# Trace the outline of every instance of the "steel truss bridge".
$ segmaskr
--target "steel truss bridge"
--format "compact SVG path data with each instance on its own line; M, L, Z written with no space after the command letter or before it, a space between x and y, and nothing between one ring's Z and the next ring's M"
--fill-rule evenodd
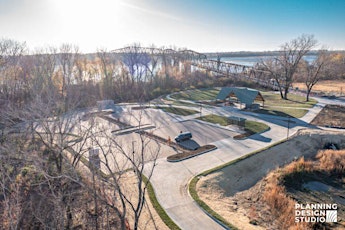
M277 86L274 81L270 80L270 73L266 71L257 69L253 67L249 66L215 60L209 60L206 55L192 50L178 50L170 49L154 48L135 46L131 46L111 51L111 52L121 55L137 55L146 54L150 56L160 57L164 59L168 58L178 61L187 63L189 65L211 72L224 76L234 78L241 80L245 80L254 82L263 86L271 88L277 90Z
M126 47L119 49L118 49L111 51L111 52L124 55L125 54L134 54L132 55L139 54L147 54L151 56L163 56L173 58L178 58L181 60L198 60L207 59L207 56L204 54L196 52L192 50L178 50L157 48L140 47L136 46L128 46L130 47Z

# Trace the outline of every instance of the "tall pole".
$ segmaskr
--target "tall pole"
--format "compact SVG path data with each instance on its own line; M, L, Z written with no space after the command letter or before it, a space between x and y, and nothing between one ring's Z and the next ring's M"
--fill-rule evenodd
M200 102L200 119L202 115L202 104Z
M289 138L289 130L290 126L289 128L290 122L290 116L288 116L288 120L287 129L287 141Z

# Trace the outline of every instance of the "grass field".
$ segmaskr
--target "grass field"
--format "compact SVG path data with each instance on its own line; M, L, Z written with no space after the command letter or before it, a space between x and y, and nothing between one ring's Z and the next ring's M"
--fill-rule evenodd
M251 134L259 133L264 131L268 129L270 127L265 124L259 122L246 120L245 123L245 130ZM198 118L197 119L212 123L217 124L224 126L230 125L229 119L227 117L216 115L208 115Z
M288 94L288 100L282 100L279 93L267 92L261 92L265 100L265 108L255 111L255 112L264 114L288 117L302 118L308 111L308 109L313 107L317 102L316 100L312 99L308 102L305 101L305 97L299 95L293 94Z
M205 115L207 116L203 116L199 118L197 118L197 119L208 122L215 124L218 124L222 126L226 126L230 124L228 121L228 118L222 116L216 115Z
M197 89L193 90L185 91L172 95L171 97L176 100L189 100L194 101L211 100L215 100L215 99L219 92L219 90L214 88L209 88L207 89Z
M252 133L253 134L262 132L268 129L270 127L265 124L260 122L253 121L247 120L245 122L245 130L246 130Z
M294 94L288 94L288 100L282 100L279 93L273 92L261 92L265 100L265 107L262 109L254 112L265 114L287 117L293 117L300 118L304 116L308 111L308 109L313 107L317 102L316 100L312 99L308 102L306 102L306 97ZM191 90L180 92L171 96L173 99L178 100L203 101L201 100L214 100L219 92L219 90L214 88L210 88L208 89L199 89ZM211 118L215 119L215 123L219 123L220 124L225 121L219 120L217 122L217 118ZM181 101L176 101L174 102L178 103Z
M284 117L289 117L300 118L304 116L308 111L307 109L286 108L273 107L265 107L265 109L262 109L255 111L257 113L271 115L279 116Z
M175 100L177 101L172 101L172 105L177 106L182 106L195 107L199 108L200 106L196 104L186 102L182 101L181 101Z
M322 92L328 94L344 95L345 93L345 81L343 80L328 80L324 81L321 81L316 84L313 88L312 91L315 92ZM306 90L306 87L304 83L294 83L293 86L295 88L297 87L302 90Z
M316 100L312 99L311 98L309 102L306 102L306 98L303 96L298 95L294 94L288 94L288 100L285 100L281 99L281 97L279 93L267 92L261 92L265 100L265 106L272 107L276 106L277 107L283 107L302 108L312 108L317 102Z
M186 116L198 113L198 111L187 109L180 108L174 107L158 107L156 108L161 109L165 112L171 113L183 116Z

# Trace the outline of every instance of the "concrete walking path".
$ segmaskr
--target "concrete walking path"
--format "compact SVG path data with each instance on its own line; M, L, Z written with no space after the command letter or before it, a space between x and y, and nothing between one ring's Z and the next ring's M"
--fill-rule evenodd
M188 189L189 181L195 176L202 172L243 156L267 146L287 138L287 128L283 118L279 121L270 122L271 116L254 114L254 116L246 112L245 115L254 119L262 122L261 117L271 128L269 131L259 134L254 135L250 138L243 140L236 140L229 138L210 143L216 145L219 149L181 162L174 163L170 163L163 159L158 160L151 182L153 186L158 200L161 205L174 222L182 229L190 230L195 229L203 229L207 230L212 229L225 229L205 213L200 208L188 193ZM320 103L312 108L303 118L297 120L295 124L289 131L289 136L293 135L301 128L305 128L308 124L321 110L324 104ZM152 163L148 163L150 167ZM217 113L221 112L219 109Z

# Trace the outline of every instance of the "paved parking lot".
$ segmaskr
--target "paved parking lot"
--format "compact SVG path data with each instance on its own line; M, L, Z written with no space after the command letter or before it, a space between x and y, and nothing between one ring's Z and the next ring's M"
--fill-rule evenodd
M171 139L174 140L174 137L178 135L180 131L185 132L191 132L193 136L193 140L197 142L199 145L203 145L223 139L232 137L237 134L228 130L220 128L196 121L192 120L188 120L182 122L172 123L168 126L163 126L154 130L155 134L162 137L166 139L170 136Z

